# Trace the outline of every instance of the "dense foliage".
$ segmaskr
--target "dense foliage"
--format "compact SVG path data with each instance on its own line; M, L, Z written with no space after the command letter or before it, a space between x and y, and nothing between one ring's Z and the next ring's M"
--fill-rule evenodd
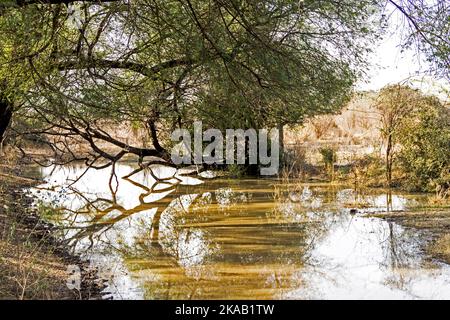
M435 191L442 196L446 195L450 187L450 109L441 102L437 97L425 95L419 91L406 86L398 85L391 85L382 89L377 100L377 107L381 116L382 123L381 134L384 141L386 171L386 176L389 186L392 182L392 172L396 169L400 170L402 176L400 180L408 189L416 191Z
M263 128L301 123L309 116L338 111L351 95L354 82L363 73L367 60L367 54L385 26L385 5L390 3L400 10L416 30L412 33L446 73L446 28L440 28L438 32L426 24L449 13L445 1L435 6L411 6L411 2L363 0L336 1L296 0L267 0L257 1L235 0L105 0L27 0L23 1L1 0L0 5L0 111L4 122L0 127L0 141L11 122L13 135L33 134L44 138L58 156L72 154L71 145L84 140L91 149L89 159L105 158L113 162L130 153L140 157L151 156L167 158L167 146L161 139L161 133L171 132L174 128L189 128L194 121L202 120L206 127L224 128ZM146 129L153 146L133 145L114 136L108 129L115 126ZM114 152L99 145L99 141L116 147Z
M406 175L405 179L408 187L415 191L435 191L442 197L449 195L450 186L450 110L441 103L435 97L421 97L414 109L402 123L398 136L401 147L399 155L400 164L402 169Z

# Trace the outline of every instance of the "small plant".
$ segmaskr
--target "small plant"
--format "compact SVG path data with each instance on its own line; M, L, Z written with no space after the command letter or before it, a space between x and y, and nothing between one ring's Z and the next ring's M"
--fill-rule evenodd
M49 205L47 205L42 202L40 202L37 209L39 213L40 217L41 217L45 220L51 220L49 219L57 220L61 212L61 210L59 210Z
M285 171L288 171L290 177L298 178L302 180L306 180L307 176L313 173L313 166L309 164L306 159L306 154L305 147L299 144L293 146L286 152L282 170L281 175L285 175Z
M337 156L335 150L329 147L324 147L326 148L321 148L319 151L322 157L322 161L324 164L325 169L329 175L332 182L334 179L334 165L337 160Z
M242 177L245 173L245 169L242 165L232 164L227 167L228 172L230 177L237 178L238 178Z
M380 187L383 185L384 181L383 177L385 176L385 167L382 159L375 155L371 154L363 157L354 161L351 166L349 173L352 181L355 188L366 187Z

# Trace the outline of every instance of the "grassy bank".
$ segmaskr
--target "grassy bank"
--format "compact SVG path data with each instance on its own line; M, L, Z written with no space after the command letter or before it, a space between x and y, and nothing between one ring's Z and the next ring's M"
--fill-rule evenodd
M0 165L0 299L99 299L102 286L97 279L95 270L90 269L87 262L82 262L78 257L71 254L52 236L52 226L42 221L30 206L31 199L25 196L23 189L36 184L40 181L25 177L17 165L13 164L5 164L4 160ZM82 276L80 290L70 290L66 284L69 276L68 266L75 265L80 266Z

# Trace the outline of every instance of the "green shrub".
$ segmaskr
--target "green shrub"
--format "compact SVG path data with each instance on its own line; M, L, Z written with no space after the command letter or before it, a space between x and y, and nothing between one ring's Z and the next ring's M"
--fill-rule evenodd
M448 109L435 98L429 97L424 97L419 106L415 108L408 118L404 120L398 133L398 137L401 148L399 154L399 165L404 173L404 183L407 188L413 191L435 191L442 195L447 195L450 188L450 114Z
M337 156L335 150L329 147L324 147L319 150L319 151L322 156L322 160L324 164L325 169L330 176L330 177L333 182L334 178L334 165L337 160Z

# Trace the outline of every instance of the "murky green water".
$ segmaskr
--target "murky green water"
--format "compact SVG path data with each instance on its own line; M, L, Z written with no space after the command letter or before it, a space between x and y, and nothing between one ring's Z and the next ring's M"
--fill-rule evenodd
M131 299L341 299L450 298L450 269L447 265L433 264L422 251L428 238L426 233L405 229L394 223L371 217L369 213L386 210L388 202L390 210L406 210L427 201L424 195L393 195L389 198L379 190L360 195L348 188L319 184L282 183L278 180L258 179L235 180L186 177L172 169L159 167L138 172L125 179L136 167L128 164L119 164L113 169L85 171L83 166L44 168L41 173L47 182L32 192L45 217L61 227L61 236L73 249L99 268L101 275L109 282L104 297ZM350 208L360 207L357 214L350 214Z

